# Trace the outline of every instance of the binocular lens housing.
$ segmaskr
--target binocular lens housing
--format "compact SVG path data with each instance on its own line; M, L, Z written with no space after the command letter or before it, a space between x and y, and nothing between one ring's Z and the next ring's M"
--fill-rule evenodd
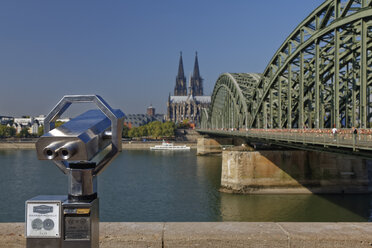
M60 142L55 142L44 148L43 153L45 157L45 159L52 160L58 157L59 157L63 160L67 160L70 158L77 152L78 148L78 143L76 142L69 142L65 144L66 143Z
M58 154L63 160L67 160L71 157L77 152L78 148L77 142L70 142L66 144L59 149L58 150Z

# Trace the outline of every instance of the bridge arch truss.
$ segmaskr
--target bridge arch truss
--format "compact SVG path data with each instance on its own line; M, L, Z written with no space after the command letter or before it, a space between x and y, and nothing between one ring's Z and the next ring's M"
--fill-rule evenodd
M372 0L326 0L305 19L295 29L279 48L262 74L226 73L219 77L214 88L211 107L203 114L202 127L221 128L305 128L329 128L335 126L339 128L357 127L364 128L370 127L371 118L372 66Z
M218 78L211 99L211 107L208 114L207 111L202 118L203 121L207 119L211 128L237 128L242 126L246 126L250 117L249 114L249 102L247 101L252 95L253 90L259 81L261 75L250 73L224 73ZM202 127L206 127L202 120Z

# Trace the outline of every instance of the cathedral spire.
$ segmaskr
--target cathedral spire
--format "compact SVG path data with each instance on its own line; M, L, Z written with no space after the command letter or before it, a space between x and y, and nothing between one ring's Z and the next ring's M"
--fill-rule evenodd
M196 51L195 55L195 59L194 68L193 74L191 79L191 83L193 90L194 95L197 96L202 96L203 94L203 80L200 75L198 60L198 55Z
M174 91L174 95L177 96L186 96L187 94L187 90L186 79L184 75L183 61L182 58L182 52L180 52L180 55L178 73L176 79L176 85Z
M184 76L183 60L182 57L182 50L180 53L179 65L177 78L183 78Z
M193 77L196 78L200 78L200 74L199 69L198 60L197 51L195 54L195 61L194 66Z

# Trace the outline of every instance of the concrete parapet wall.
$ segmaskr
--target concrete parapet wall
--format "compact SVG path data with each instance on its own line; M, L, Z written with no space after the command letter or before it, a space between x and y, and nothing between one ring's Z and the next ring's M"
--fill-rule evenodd
M365 193L369 192L368 185L368 170L372 170L371 166L367 166L367 160L346 156L342 156L326 153L291 150L293 151L223 151L222 160L221 191L233 193L259 193L257 194L266 193Z
M372 223L279 223L267 222L263 223L245 222L209 222L205 223L100 223L100 248L108 247L112 248L121 247L220 247L235 247L284 248L293 247L312 248L316 247L327 248L335 247L340 248L364 248L372 246ZM0 223L0 247L12 248L25 247L26 242L24 234L24 223Z

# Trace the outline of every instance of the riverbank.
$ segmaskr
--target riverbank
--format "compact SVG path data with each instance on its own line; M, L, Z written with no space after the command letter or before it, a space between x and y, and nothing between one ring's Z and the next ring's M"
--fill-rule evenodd
M160 222L148 223L105 222L100 224L100 248L109 247L113 248L118 247L237 247L273 247L277 248L300 247L305 248L322 247L355 248L372 246L372 223L309 223L261 222L218 222L190 223L186 222L162 223ZM24 234L24 223L0 223L0 247L14 248L25 247L26 241Z
M152 147L156 145L161 145L162 143L162 141L157 142L155 141L139 142L133 141L131 142L123 142L122 144L122 148L125 150L149 150L151 146ZM171 142L175 144L173 145L181 146L185 145L191 148L192 149L196 149L197 145L196 142Z
M35 149L35 142L0 142L0 150L13 149Z
M125 150L148 150L151 146L160 145L161 145L162 141L156 142L151 141L149 142L137 142L139 141L129 142L128 141L122 143L122 148ZM13 149L35 149L35 142L0 142L0 150ZM175 145L183 145L190 146L192 150L193 149L196 149L196 142L174 142Z

